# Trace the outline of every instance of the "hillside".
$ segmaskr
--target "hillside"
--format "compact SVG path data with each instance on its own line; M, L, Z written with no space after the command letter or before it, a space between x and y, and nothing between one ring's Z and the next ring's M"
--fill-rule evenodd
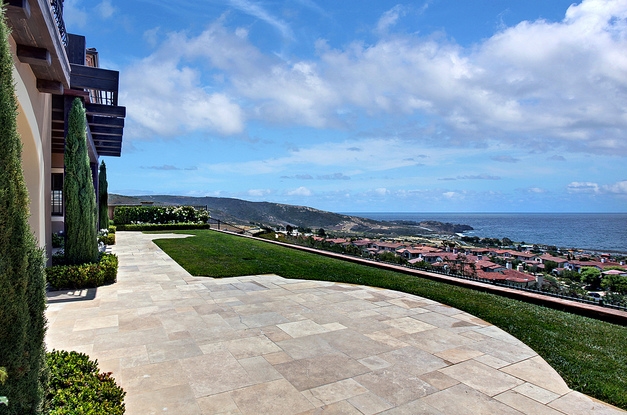
M166 195L138 196L128 196L109 194L109 205L138 205L144 202L150 202L155 205L179 205L206 206L211 213L212 218L234 224L245 225L254 224L272 227L290 225L294 227L299 227L316 229L321 228L339 233L369 235L407 236L460 233L472 229L471 226L430 221L426 222L394 221L395 222L380 221L328 212L304 206L298 206L267 202L253 202L231 198L174 196Z

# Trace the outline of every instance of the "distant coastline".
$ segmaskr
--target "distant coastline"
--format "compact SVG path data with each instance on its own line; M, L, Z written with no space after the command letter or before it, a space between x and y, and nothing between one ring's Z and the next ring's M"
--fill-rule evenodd
M627 253L627 213L472 213L400 212L340 212L344 214L385 221L398 220L420 221L431 220L447 223L470 225L475 230L465 233L470 236L497 238L501 239L505 237L517 242L555 246L559 248L574 248L600 252Z

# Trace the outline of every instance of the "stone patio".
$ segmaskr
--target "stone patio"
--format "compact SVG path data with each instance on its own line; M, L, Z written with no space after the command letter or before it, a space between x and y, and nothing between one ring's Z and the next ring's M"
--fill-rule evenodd
M468 314L421 297L383 289L326 282L285 279L275 275L250 276L222 279L192 277L153 243L152 238L182 237L119 232L112 251L118 255L120 262L117 284L90 290L49 293L47 348L83 351L99 361L102 371L110 371L127 393L125 401L128 415L166 414L368 414L625 414L620 410L569 389L557 373L531 349L498 328Z

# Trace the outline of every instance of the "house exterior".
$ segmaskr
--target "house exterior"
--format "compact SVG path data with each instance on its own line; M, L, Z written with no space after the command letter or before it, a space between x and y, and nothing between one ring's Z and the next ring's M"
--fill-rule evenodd
M373 242L371 246L374 249L379 253L385 252L389 252L396 253L397 250L406 247L403 244L394 242L383 242L379 241L381 242Z
M14 64L13 74L18 105L18 129L22 142L22 163L30 200L30 226L36 237L40 247L45 248L50 259L52 233L62 231L64 227L63 181L65 136L67 131L67 117L73 100L78 96L85 104L87 119L88 152L97 196L98 192L98 165L100 156L120 156L126 108L118 106L119 72L98 68L98 52L94 49L87 49L84 36L67 34L63 20L63 0L7 0L5 8L6 22L10 29L9 44Z
M541 262L543 264L547 261L551 261L557 263L558 267L562 267L569 261L565 258L557 257L545 253L538 257L536 259L537 262Z

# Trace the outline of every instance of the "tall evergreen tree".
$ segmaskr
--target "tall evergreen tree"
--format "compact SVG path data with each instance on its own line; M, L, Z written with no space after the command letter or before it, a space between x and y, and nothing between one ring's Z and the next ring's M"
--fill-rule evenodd
M104 161L102 161L100 166L99 175L99 215L100 229L108 229L109 224L108 211L108 184L106 174L106 166Z
M0 395L8 398L9 406L0 405L0 414L40 414L44 392L43 375L45 367L44 337L45 333L45 288L44 255L37 243L28 223L29 211L28 192L24 179L21 160L21 140L17 130L17 105L12 71L13 63L8 42L8 30L4 18L4 10L0 7L0 367L6 367L7 379L0 387Z
M73 101L68 120L68 131L66 139L64 156L65 170L63 193L65 202L65 226L66 232L65 257L67 264L79 264L97 262L98 258L97 225L97 210L95 193L86 145L86 121L85 110L81 100L77 98Z

